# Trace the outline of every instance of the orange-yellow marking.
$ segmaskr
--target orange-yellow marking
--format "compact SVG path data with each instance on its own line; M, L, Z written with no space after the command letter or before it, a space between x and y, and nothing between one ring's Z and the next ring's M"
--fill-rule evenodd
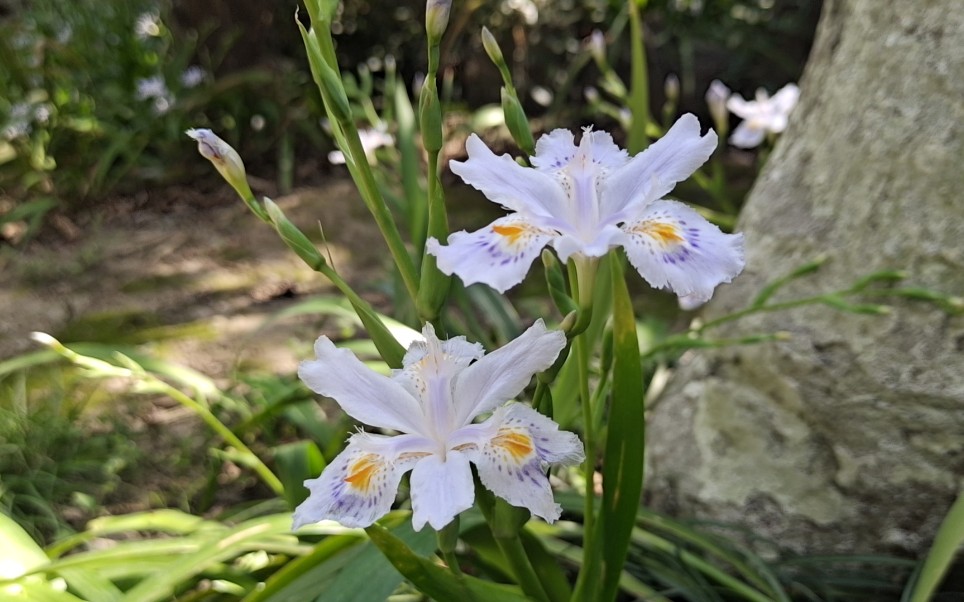
M503 448L509 452L517 462L518 461L528 456L533 450L532 439L527 435L517 431L501 431L493 440L494 444Z
M662 222L658 222L648 221L641 224L637 229L642 233L647 234L658 240L661 244L666 245L673 243L683 242L683 237L679 235L679 231L673 224Z
M350 466L347 477L344 480L356 488L366 492L369 489L373 476L380 470L381 466L378 460L378 456L371 454L367 454L358 459Z
M494 232L508 239L509 244L514 244L525 232L525 228L518 226L510 226L496 225L492 227Z

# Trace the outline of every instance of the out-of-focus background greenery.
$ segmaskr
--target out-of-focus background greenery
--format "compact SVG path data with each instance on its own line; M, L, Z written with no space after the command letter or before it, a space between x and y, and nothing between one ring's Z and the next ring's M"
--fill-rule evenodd
M326 175L325 154L334 147L320 124L323 114L317 91L312 88L296 27L294 3L217 1L204 4L142 0L123 2L41 0L4 3L0 31L0 206L3 239L17 245L35 233L47 213L92 210L113 194L195 180L205 166L185 160L184 129L209 125L233 143L258 174L276 173L285 189ZM499 100L499 76L481 49L480 27L489 26L502 46L529 114L540 127L613 124L585 101L586 88L599 87L599 74L589 57L586 40L596 28L605 31L612 42L607 51L615 69L625 75L629 60L623 4L596 0L553 2L506 0L457 3L442 52L446 100L467 115ZM712 2L658 0L648 3L646 17L653 113L658 115L663 102L663 80L672 72L681 82L680 110L707 114L702 98L710 80L719 79L748 94L760 85L772 90L799 77L812 39L820 3L803 0L723 0ZM377 92L388 62L394 62L401 80L411 84L424 70L423 2L408 0L386 7L376 2L345 2L336 27L340 64L355 76L359 90Z

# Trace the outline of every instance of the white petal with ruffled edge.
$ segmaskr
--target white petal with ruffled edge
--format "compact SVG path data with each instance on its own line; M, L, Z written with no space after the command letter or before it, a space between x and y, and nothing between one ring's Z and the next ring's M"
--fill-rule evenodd
M361 422L378 427L393 429L403 432L425 434L418 420L421 414L419 402L401 386L387 377L371 370L349 350L337 348L327 337L321 336L315 343L316 360L304 361L299 364L298 377L315 392L334 399L346 413Z
M479 476L484 486L513 505L527 508L535 515L552 522L560 517L561 507L555 503L546 472L548 464L573 465L582 462L584 458L583 445L574 433L559 430L557 424L524 404L512 403L500 408L485 422L467 427L465 435L475 436L476 445L466 444L466 453L477 467Z
M536 169L551 174L563 169L570 163L575 156L579 146L587 146L594 164L603 169L613 170L623 166L629 160L628 153L624 150L619 148L613 141L611 135L605 132L586 130L578 147L574 141L574 136L571 131L564 129L556 129L540 137L536 144L536 155L530 157L530 161Z
M450 161L449 166L452 172L458 175L468 184L480 191L490 200L511 210L527 213L532 215L549 217L561 214L566 204L565 194L553 178L536 170L523 167L507 154L496 156L477 135L471 134L466 142L468 158L465 162Z
M709 300L716 286L730 281L744 268L743 234L726 234L683 203L663 200L651 204L637 219L623 225L623 245L631 263L650 284L657 288L669 288L692 304Z
M470 508L474 502L474 486L468 457L459 451L449 450L444 459L438 453L428 456L418 461L413 470L410 481L414 531L420 531L427 523L437 530L444 528L460 513Z
M410 344L403 358L403 368L399 372L407 370L413 367L431 352L440 351L450 361L459 367L464 367L483 356L485 352L484 347L479 343L468 342L465 336L457 336L443 341L438 339L432 324L426 323L422 329L423 341L415 341Z
M521 335L501 348L483 357L455 377L453 398L456 405L456 424L468 424L475 417L491 410L518 395L530 381L533 375L550 367L566 344L565 334L558 330L548 331L540 318Z
M571 235L562 235L553 239L550 244L556 251L560 261L564 263L573 255L580 254L586 257L602 257L614 246L621 236L621 230L615 225L608 224L596 230L593 240L586 241Z
M785 116L787 116L799 101L800 91L797 85L791 83L778 90L770 100L772 104L775 113Z
M496 220L486 227L471 233L463 231L449 235L447 246L443 246L433 237L427 243L427 252L437 257L438 268L445 274L459 276L465 284L484 283L500 292L504 292L524 279L533 261L539 256L542 249L557 234L553 231L539 226L518 214L513 214Z
M744 120L734 130L729 138L729 143L736 147L745 149L754 148L762 143L765 137L766 131L762 125L753 120Z
M740 94L734 93L726 100L726 108L735 115L743 119L749 119L757 116L758 113L756 101L749 101L743 98Z
M647 204L660 198L672 190L678 182L688 178L710 157L717 145L717 135L711 130L701 137L699 120L693 114L686 114L679 118L666 134L611 175L602 189L600 215L614 217L632 204Z
M432 442L416 435L382 436L362 433L351 436L347 447L324 469L319 478L304 481L310 493L308 498L297 507L294 514L294 528L324 520L334 520L348 527L367 527L390 510L402 475L434 448Z
M601 225L605 223L608 216L601 214L600 196L608 175L628 162L628 154L614 144L610 135L604 132L595 132L586 127L578 146L573 145L573 135L565 130L557 130L541 138L537 146L537 155L531 159L538 170L554 177L566 194L567 204L564 212L554 214L554 219L541 219L540 222L557 230L565 240L561 243L563 248L574 247L579 252L599 238ZM576 245L569 245L569 240Z

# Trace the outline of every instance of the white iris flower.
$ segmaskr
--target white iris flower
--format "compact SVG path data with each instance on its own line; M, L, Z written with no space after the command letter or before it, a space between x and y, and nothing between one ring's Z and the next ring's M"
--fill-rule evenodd
M374 128L367 128L358 131L359 139L363 149L370 163L375 163L375 151L379 148L393 145L395 141L392 135L380 129ZM329 151L328 158L329 162L334 165L342 165L346 163L346 159L344 153L339 150Z
M478 231L452 233L446 246L431 238L427 250L438 258L438 267L447 274L456 274L467 284L482 282L502 292L522 281L543 247L551 244L563 262L572 256L597 259L619 245L625 249L631 263L653 287L670 289L695 304L709 300L715 287L739 274L744 267L742 234L725 234L683 203L662 199L678 182L690 176L715 150L717 137L712 131L701 137L699 121L691 113L681 117L665 136L634 157L616 146L608 133L586 130L577 147L572 133L561 128L539 138L530 168L520 166L509 155L495 156L475 134L467 139L468 160L449 163L453 172L497 203L514 212Z
M764 139L767 133L781 134L787 127L789 114L799 99L799 88L794 84L788 84L782 88L771 98L763 88L757 89L755 101L748 101L738 94L730 96L726 104L727 109L744 120L734 130L729 140L732 145L742 148L752 148L758 146Z
M567 343L561 331L547 331L541 319L518 338L486 356L481 345L467 342L463 336L440 342L430 324L423 327L424 342L413 342L405 355L402 368L389 377L373 372L348 350L339 349L325 336L315 342L316 360L302 362L298 375L311 389L336 401L348 415L369 425L402 433L392 436L360 432L351 436L347 446L316 479L305 481L311 496L294 511L294 527L331 518L348 527L367 527L390 510L402 475L411 469L411 496L414 529L419 530L427 523L440 530L474 503L474 485L469 463L475 464L483 485L515 506L522 506L550 522L560 517L561 507L555 503L545 471L549 463L574 464L584 460L583 448L576 434L559 430L556 423L522 403L503 403L521 393L533 375L549 367ZM492 412L489 418L474 424L478 416Z

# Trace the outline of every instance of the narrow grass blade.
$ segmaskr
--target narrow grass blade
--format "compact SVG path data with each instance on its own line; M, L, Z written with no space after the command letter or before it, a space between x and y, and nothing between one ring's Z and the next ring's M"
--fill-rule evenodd
M958 551L964 544L964 491L957 499L946 516L938 531L933 544L921 568L909 585L902 598L902 602L926 602L931 600Z
M645 421L643 397L643 382L634 312L620 261L611 261L613 301L613 357L612 398L609 415L605 454L606 462L603 468L603 495L599 525L601 532L602 575L600 600L614 600L625 560L632 530L638 514L643 481L645 442Z

